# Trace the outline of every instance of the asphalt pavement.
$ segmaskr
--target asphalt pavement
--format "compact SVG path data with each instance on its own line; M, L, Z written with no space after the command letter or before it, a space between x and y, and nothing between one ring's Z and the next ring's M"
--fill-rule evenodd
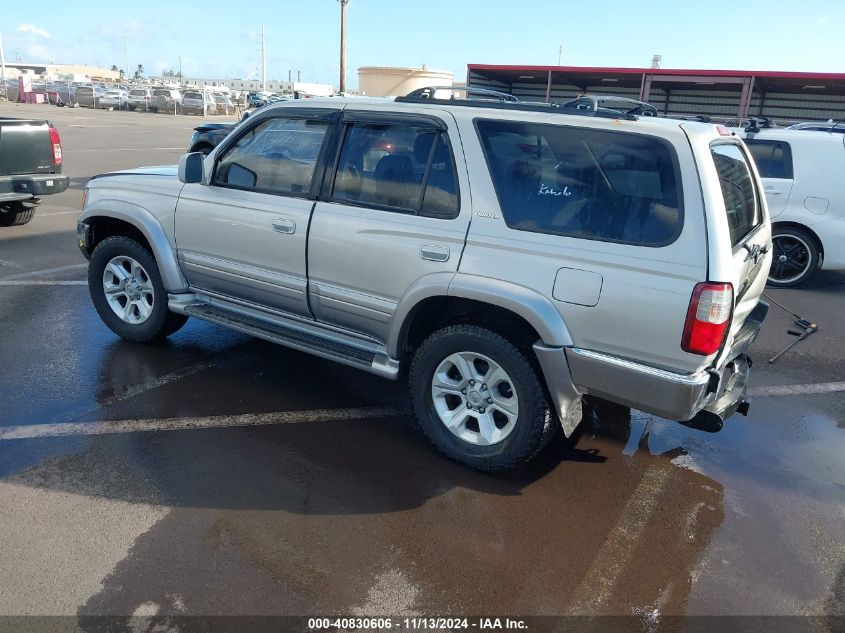
M845 368L845 274L823 272L807 289L770 292L771 296L821 328L773 365L766 360L793 339L785 333L794 318L774 305L755 348L750 416L731 418L720 433L708 434L634 411L631 415L613 408L592 412L575 440L556 439L529 467L503 475L478 474L443 459L409 423L404 386L195 320L162 345L135 345L120 340L101 323L89 300L84 259L75 245L75 224L85 180L98 173L141 165L174 164L184 150L197 117L0 104L0 116L51 118L61 131L70 190L44 200L30 224L0 229L0 615L123 616L237 615L614 615L631 617L654 631L677 616L795 616L818 632L839 630L845 616Z

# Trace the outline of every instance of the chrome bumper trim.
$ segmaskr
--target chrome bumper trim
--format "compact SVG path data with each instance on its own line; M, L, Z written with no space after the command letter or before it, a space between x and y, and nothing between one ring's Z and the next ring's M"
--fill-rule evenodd
M711 378L707 370L691 374L680 374L652 367L603 353L577 348L566 348L566 354L574 384L581 392L599 397L665 418L675 420L689 420L706 404L708 384Z

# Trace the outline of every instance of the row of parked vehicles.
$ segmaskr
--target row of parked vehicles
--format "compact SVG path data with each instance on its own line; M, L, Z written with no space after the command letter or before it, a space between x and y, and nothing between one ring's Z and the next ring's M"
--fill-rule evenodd
M201 89L189 89L183 90L167 87L155 87L105 88L101 86L93 85L77 87L71 101L84 107L107 108L161 112L207 115L233 115L236 111L236 106L228 94Z

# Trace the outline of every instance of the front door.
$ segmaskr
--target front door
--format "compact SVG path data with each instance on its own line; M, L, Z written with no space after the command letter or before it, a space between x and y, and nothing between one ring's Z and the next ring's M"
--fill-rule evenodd
M216 161L206 183L185 185L176 209L176 238L181 269L192 287L274 309L305 316L310 316L307 294L306 253L308 225L314 205L312 180L334 111L297 108L258 118L235 139L206 160Z

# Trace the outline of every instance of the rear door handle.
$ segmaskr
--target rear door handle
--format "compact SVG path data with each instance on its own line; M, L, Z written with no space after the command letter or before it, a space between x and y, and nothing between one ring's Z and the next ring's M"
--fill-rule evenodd
M295 233L296 225L294 221L288 219L282 218L277 218L272 221L272 226L275 231L286 234L291 234Z
M420 256L422 259L440 262L448 261L450 255L450 251L448 247L440 245L423 245L420 250Z
M765 194L776 195L781 195L783 192L779 189L769 186L771 187L764 187L764 192Z

